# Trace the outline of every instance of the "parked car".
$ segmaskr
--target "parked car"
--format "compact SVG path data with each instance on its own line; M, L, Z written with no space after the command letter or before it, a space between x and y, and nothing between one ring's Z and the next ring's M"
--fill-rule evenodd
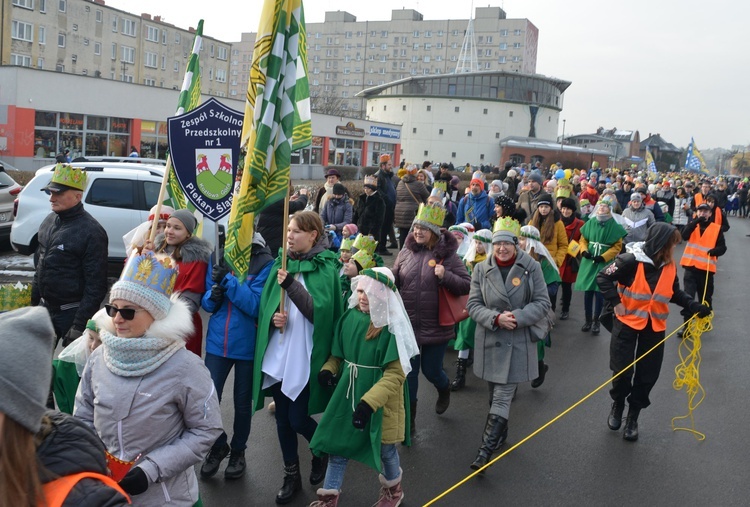
M108 234L109 246L108 262L116 267L121 267L126 256L125 245L122 238L128 232L148 219L150 209L157 201L165 167L157 164L108 162L82 162L74 164L87 170L88 183L83 195L84 208L98 220ZM10 234L11 246L22 255L31 255L38 246L38 229L43 220L51 211L48 195L40 190L50 182L55 165L49 165L37 170L35 176L24 188L17 199L16 214ZM202 236L211 243L215 243L215 223L206 219ZM223 224L219 229L223 239L224 228Z
M17 183L6 171L4 164L0 162L0 241L5 241L9 238L12 224L14 220L14 201L21 191L23 187Z

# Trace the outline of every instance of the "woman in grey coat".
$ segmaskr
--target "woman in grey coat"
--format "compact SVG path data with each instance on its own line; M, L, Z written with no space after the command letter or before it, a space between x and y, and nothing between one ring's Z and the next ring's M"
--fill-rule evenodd
M531 341L530 327L544 318L551 305L541 268L538 262L517 247L520 224L508 216L497 220L493 234L493 254L476 266L473 273L467 308L470 316L476 323L474 374L488 382L491 404L478 454L471 467L476 470L488 463L491 456L506 440L510 405L518 383L531 381L538 376L537 345Z
M74 415L94 430L105 446L108 464L114 478L139 506L177 506L192 507L200 498L194 466L201 462L223 429L217 395L209 373L199 356L185 350L185 339L194 329L187 303L172 295L177 273L169 264L169 258L159 259L152 253L129 258L121 279L112 286L109 303L104 309L111 319L97 320L102 323L101 337L102 345L92 353L84 370L76 399Z

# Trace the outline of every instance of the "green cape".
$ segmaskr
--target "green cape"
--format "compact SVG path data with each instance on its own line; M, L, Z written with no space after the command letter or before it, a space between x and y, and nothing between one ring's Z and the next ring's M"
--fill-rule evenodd
M612 218L603 223L599 222L596 218L592 218L581 227L581 234L589 243L588 249L592 257L600 256L609 249L620 239L624 238L627 234L626 230ZM599 272L613 261L601 263L594 262L593 259L588 259L581 256L580 266L575 285L575 290L580 291L600 291L596 282L596 277Z
M324 250L310 259L304 260L287 259L287 271L291 274L302 273L305 285L313 300L314 312L313 348L311 355L310 378L310 398L308 409L310 415L323 412L330 397L330 393L325 391L317 382L317 375L330 354L334 325L343 312L337 257L335 253L329 250ZM273 314L278 310L280 302L280 286L277 281L277 273L281 266L281 258L277 257L272 267L262 293L260 307L254 364L253 387L254 410L263 409L266 392L260 393L263 381L262 364L271 334Z

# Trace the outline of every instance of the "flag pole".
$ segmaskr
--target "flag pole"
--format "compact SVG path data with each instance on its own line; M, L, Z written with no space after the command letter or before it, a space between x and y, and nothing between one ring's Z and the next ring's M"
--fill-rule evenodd
M290 201L289 191L287 192L284 199L283 218L282 241L281 264L281 269L286 271L287 267L287 251L288 247L286 237L289 220L289 199ZM280 313L284 313L285 307L284 303L285 297L285 290L281 287L280 296L280 304L279 309ZM281 328L280 332L283 333L284 329Z
M168 154L164 174L157 201L157 205L148 240L153 243L158 225L160 214L168 181L169 173L171 170L171 154Z

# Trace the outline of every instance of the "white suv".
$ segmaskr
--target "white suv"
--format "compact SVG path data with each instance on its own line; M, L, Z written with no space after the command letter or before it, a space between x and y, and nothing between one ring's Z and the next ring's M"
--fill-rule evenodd
M89 182L83 196L84 209L100 222L108 236L108 261L121 267L126 255L122 236L148 219L150 209L157 201L165 167L157 164L117 162L75 162L75 167L85 168ZM24 188L18 197L16 216L11 229L10 239L13 249L24 255L31 255L38 246L37 234L42 221L51 212L49 197L40 190L50 182L55 165L51 165L38 169L35 176ZM209 220L205 220L203 237L213 244L215 240L215 224Z

